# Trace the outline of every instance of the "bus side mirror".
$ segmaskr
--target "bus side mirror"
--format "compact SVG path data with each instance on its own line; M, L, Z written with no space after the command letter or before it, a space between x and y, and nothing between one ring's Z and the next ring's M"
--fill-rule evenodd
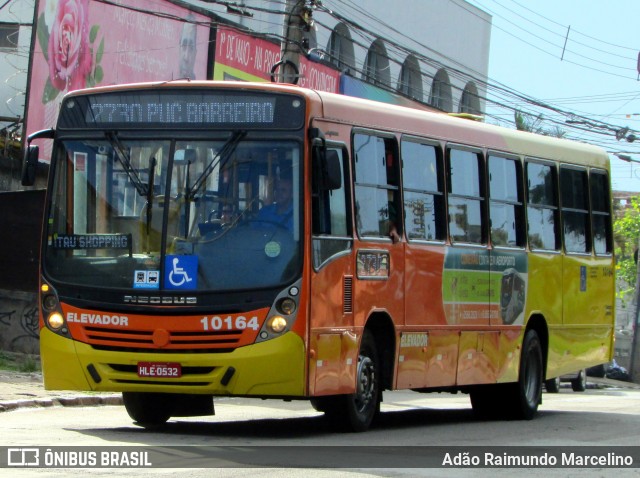
M21 183L24 186L33 186L35 182L37 170L39 154L39 147L36 145L29 145L26 151L22 166L22 170Z
M316 183L319 187L319 189L324 191L340 189L342 185L342 175L340 159L336 150L329 149L329 150L324 147L316 146L314 149L314 161L317 167L316 171L319 177Z
M322 165L324 189L329 190L334 190L342 188L342 175L340 159L337 150L330 149L325 151L323 165Z

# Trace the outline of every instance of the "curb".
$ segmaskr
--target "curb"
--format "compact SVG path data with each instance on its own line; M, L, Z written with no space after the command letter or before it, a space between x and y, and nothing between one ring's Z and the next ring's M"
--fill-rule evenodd
M80 396L58 397L6 401L0 402L0 413L14 410L22 408L46 408L56 406L70 407L79 406L92 406L109 405L114 406L123 405L122 395L82 395Z
M23 408L47 408L56 406L69 407L110 406L123 406L122 394L107 394L105 395L90 395L62 396L47 398L38 398L19 400L12 400L0 401L0 413L7 412ZM588 377L588 388L598 388L602 389L615 388L640 389L640 384L603 378Z

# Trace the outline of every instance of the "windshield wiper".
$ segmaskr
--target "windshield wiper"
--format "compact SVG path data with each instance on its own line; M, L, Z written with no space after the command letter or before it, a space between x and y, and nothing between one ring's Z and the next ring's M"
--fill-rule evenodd
M116 132L112 131L107 131L105 135L115 152L118 160L140 196L146 197L146 233L149 234L152 220L154 191L154 182L156 163L157 162L155 156L150 158L148 174L149 182L146 184L142 181L136 169L131 164L129 153L117 136Z
M246 134L246 131L238 130L233 132L231 136L224 144L218 153L212 158L211 162L207 165L191 187L189 185L189 168L190 164L187 164L187 170L185 200L185 213L186 217L190 217L190 202L194 200L197 193L206 183L207 179L218 166L223 167L227 162L239 144ZM189 225L185 220L185 237L188 237Z
M136 169L132 167L128 151L126 149L121 142L114 131L108 131L104 134L109 141L115 152L118 160L129 178L132 182L139 195L148 198L152 188L143 183Z
M241 141L247 133L246 131L238 130L232 133L232 135L224 144L220 150L207 166L194 183L192 187L187 186L187 191L184 198L188 201L194 198L197 191L205 185L207 179L216 168L220 165L220 168L223 168Z

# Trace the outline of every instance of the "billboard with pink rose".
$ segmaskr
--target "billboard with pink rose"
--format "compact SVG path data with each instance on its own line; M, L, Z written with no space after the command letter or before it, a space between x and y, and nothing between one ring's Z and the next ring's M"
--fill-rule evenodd
M66 92L87 87L146 81L168 80L181 78L206 79L206 67L209 55L209 18L163 0L118 0L112 4L83 0L40 0L37 7L36 38L33 50L26 121L26 133L30 134L41 129L55 127L60 102ZM41 143L41 159L48 160L50 156L50 141Z

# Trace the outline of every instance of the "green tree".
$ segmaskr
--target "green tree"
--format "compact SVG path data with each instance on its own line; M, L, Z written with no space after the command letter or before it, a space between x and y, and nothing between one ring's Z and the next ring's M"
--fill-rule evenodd
M514 110L516 129L521 131L525 131L547 136L561 138L566 137L566 132L557 126L553 126L550 130L543 127L544 119L542 114L534 115L529 113L525 113L519 110Z
M615 251L617 257L616 266L616 271L620 284L619 294L621 298L626 299L628 294L632 293L635 289L637 273L637 268L633 253L637 250L640 237L640 197L633 197L630 201L630 206L623 211L616 214L616 219L614 223L614 238L616 246Z

